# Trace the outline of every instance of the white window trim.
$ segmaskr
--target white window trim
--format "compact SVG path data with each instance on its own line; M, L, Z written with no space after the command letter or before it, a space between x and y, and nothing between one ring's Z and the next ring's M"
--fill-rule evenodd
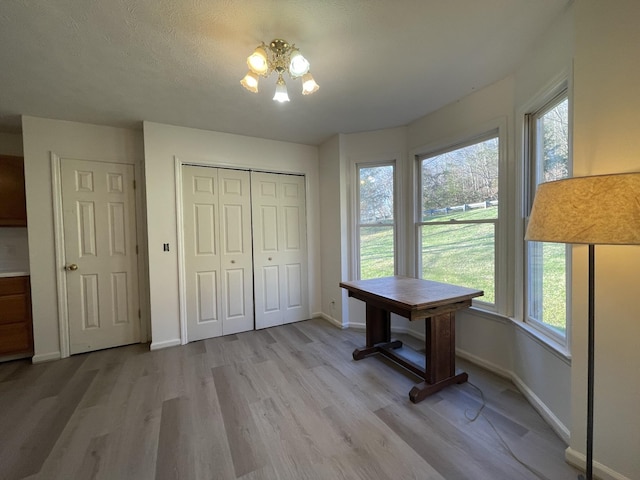
M507 189L508 183L508 154L507 117L500 117L476 125L472 128L457 133L411 150L413 185L414 191L413 200L413 235L412 254L414 258L413 266L416 277L421 270L421 258L417 251L422 220L421 213L421 185L420 162L422 157L429 156L474 143L478 140L491 136L494 131L499 141L498 180L500 196L495 242L495 304L489 304L478 299L473 299L473 305L480 310L497 313L508 316L510 311L509 292L508 269L508 264L512 249L508 248L507 233L507 218L512 218L512 204L510 193Z
M526 321L526 274L526 244L524 236L528 219L526 216L529 191L528 139L526 121L527 115L538 110L566 89L569 102L569 158L573 159L573 93L572 68L567 68L553 78L528 101L516 110L516 120L516 198L517 210L515 214L515 253L514 312L512 318L524 327L537 332L537 337L565 357L571 358L571 346L572 314L571 298L572 284L572 248L567 248L567 321L564 339L559 335L550 333L549 328L542 328L536 323ZM569 174L572 175L572 162L571 160Z
M359 181L358 168L363 167L369 167L393 165L394 169L394 271L396 275L403 274L403 266L406 260L400 245L405 243L404 234L404 219L399 216L403 210L400 205L403 197L402 180L402 171L399 160L402 154L392 154L394 155L360 157L351 159L351 181L350 236L351 246L350 279L360 279L359 214Z

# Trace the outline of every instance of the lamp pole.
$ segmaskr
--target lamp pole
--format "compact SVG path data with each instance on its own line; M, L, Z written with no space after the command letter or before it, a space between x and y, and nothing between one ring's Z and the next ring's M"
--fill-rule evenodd
M592 480L593 470L593 433L594 429L593 422L594 400L594 358L595 300L595 244L589 244L588 247L588 358L587 387L587 415L586 448L586 480Z

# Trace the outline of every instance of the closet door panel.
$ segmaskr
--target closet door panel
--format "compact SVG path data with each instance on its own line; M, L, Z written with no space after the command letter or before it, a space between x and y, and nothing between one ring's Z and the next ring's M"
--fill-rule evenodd
M304 177L291 175L252 172L252 182L254 257L255 279L256 328L264 328L309 318L307 278L306 225Z
M220 260L219 243L217 173L217 169L191 166L184 166L182 171L183 181L183 223L187 328L187 341L194 341L222 335L221 309Z
M253 266L251 228L251 205L250 172L227 169L218 169L220 192L220 202L221 220L220 224L221 238L221 268L224 280L222 287L224 302L222 323L223 327L223 335L233 334L254 329L253 300Z
M192 341L250 330L254 329L253 310L253 268L251 242L250 176L248 172L208 167L184 166L182 171L183 177L183 196L184 244L187 316L187 341Z

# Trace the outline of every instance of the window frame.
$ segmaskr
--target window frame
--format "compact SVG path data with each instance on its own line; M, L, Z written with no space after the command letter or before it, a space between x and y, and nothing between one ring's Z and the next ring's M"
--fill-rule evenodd
M509 307L505 286L507 285L507 261L508 255L506 237L506 223L505 218L508 213L508 203L509 194L505 189L507 174L507 118L502 118L481 124L472 131L442 140L435 144L413 151L414 161L415 192L414 199L414 238L415 276L421 279L422 265L422 251L421 230L424 224L434 225L436 222L423 222L422 213L422 177L421 164L424 159L479 143L495 137L498 141L498 189L500 199L498 205L498 218L479 221L459 222L459 224L468 223L494 223L494 290L495 296L494 303L483 301L481 297L473 299L472 303L475 308L501 314L506 314ZM449 222L437 222L441 224L446 224Z
M354 254L353 263L353 272L352 279L361 280L361 249L360 232L363 227L393 227L393 251L394 275L397 275L399 270L398 233L399 215L398 201L399 197L398 166L396 159L388 160L357 161L353 164L354 174L353 219L354 230L353 241L353 250ZM360 170L363 168L385 167L390 165L393 169L393 224L364 224L360 223Z
M539 147L538 134L538 120L564 100L568 102L567 112L568 118L568 158L567 177L571 177L573 173L572 138L572 105L568 80L564 79L544 93L535 98L529 105L522 116L523 156L523 206L524 228L522 232L522 269L523 273L521 294L522 298L522 322L530 326L545 337L558 345L568 353L570 347L572 307L571 303L572 281L572 248L570 244L565 244L565 331L563 335L547 324L529 315L531 298L532 284L529 263L531 247L530 242L524 241L524 237L537 187L544 179L537 181L541 177L543 165L538 160ZM544 242L534 242L538 244Z

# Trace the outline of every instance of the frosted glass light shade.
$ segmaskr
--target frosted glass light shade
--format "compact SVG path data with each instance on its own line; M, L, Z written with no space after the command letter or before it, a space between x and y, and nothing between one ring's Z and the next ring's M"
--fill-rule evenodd
M302 56L298 50L294 50L291 54L290 58L290 62L289 69L291 75L295 78L301 76L305 74L309 71L310 65L308 61Z
M625 245L640 244L640 172L630 173L569 178L540 184L537 190L524 240L563 243Z
M255 50L247 59L247 63L251 71L259 75L264 75L268 70L268 65L267 54L265 50L262 46L258 46Z
M287 91L286 85L281 76L276 84L276 88L273 100L281 103L290 101Z
M250 70L240 82L243 87L250 91L254 93L258 93L258 76Z
M319 89L319 85L315 81L311 73L305 73L302 78L303 85L302 86L302 94L307 95L311 94L315 92Z

